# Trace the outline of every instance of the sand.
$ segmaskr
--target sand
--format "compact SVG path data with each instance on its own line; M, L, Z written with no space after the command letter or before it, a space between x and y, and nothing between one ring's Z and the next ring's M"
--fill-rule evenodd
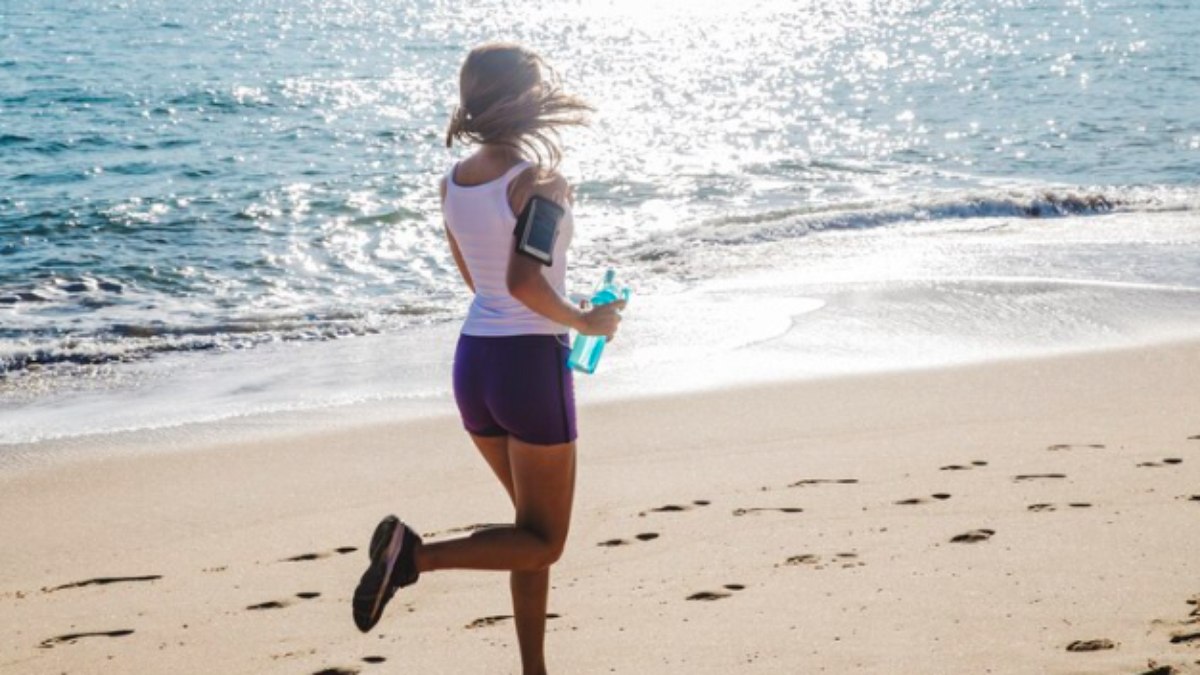
M921 371L789 383L582 407L579 486L571 541L553 576L548 642L550 668L557 673L1141 673L1156 667L1200 671L1200 342ZM431 537L461 536L461 528L510 518L504 494L452 417L219 444L184 451L71 461L0 476L0 673L502 673L519 671L504 574L436 572L397 596L376 631L364 637L351 623L349 596L366 562L365 543L378 518L393 511Z

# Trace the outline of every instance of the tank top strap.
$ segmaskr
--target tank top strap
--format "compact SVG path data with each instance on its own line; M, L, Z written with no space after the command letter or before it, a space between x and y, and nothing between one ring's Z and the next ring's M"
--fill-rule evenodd
M499 181L504 187L506 194L512 181L524 171L533 165L527 160L521 160L504 174L501 181Z

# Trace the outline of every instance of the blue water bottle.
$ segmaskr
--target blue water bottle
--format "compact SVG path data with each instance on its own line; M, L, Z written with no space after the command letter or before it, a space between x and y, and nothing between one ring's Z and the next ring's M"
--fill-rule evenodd
M594 373L598 364L607 340L604 336L594 336L577 334L567 361L568 366L574 370L590 374ZM610 303L620 299L628 300L630 293L629 288L619 289L614 284L615 271L608 269L600 286L590 300L591 306L598 306Z

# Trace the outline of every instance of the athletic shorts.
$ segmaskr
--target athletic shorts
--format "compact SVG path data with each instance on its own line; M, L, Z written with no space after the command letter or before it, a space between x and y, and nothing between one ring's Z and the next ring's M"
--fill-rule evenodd
M572 442L577 438L572 371L565 365L569 350L566 335L524 335L491 337L460 335L454 358L453 383L455 397L465 429L473 435L486 436L510 435L530 444L551 445Z

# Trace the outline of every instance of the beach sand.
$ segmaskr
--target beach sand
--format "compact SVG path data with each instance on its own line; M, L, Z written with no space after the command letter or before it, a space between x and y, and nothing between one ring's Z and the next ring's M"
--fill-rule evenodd
M1200 342L992 363L945 369L797 382L582 407L578 490L572 534L564 559L554 569L547 642L553 673L1142 673L1155 666L1200 671ZM366 542L378 518L393 511L433 538L461 536L461 528L511 517L503 492L448 411L446 417L157 453L73 461L0 476L0 673L502 673L519 671L505 575L479 572L435 572L396 596L375 632L363 636L352 625L349 597L366 563Z

